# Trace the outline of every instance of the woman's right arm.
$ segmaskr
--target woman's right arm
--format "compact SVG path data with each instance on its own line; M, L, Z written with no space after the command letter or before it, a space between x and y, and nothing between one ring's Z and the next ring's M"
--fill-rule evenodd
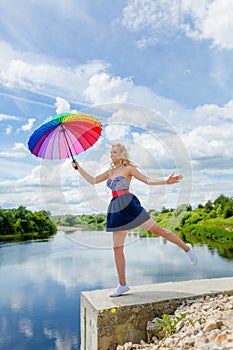
M89 183L92 184L96 184L104 181L108 179L109 175L109 171L108 170L101 174L95 177L92 176L85 171L75 159L73 162L72 160L72 165L75 170L79 170L78 171L83 178Z

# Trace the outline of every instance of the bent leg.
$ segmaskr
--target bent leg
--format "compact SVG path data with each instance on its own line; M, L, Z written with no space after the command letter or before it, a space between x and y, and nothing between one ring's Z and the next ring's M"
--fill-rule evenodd
M177 235L167 229L163 228L157 224L154 220L150 218L150 219L145 222L142 224L140 225L149 231L153 234L160 236L171 242L175 244L181 248L186 252L188 252L190 249Z
M126 265L125 261L124 248L125 239L127 235L127 231L115 231L117 232L113 232L113 246L115 262L118 276L119 284L122 286L126 285L126 276L125 271Z

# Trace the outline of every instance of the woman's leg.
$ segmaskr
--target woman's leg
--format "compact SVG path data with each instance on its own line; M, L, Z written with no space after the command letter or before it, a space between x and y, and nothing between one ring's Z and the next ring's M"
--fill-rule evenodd
M150 219L145 222L140 226L142 226L152 233L160 236L175 244L181 248L185 251L192 264L195 265L198 263L198 260L191 244L185 244L178 236L167 229L165 229L159 226L154 220L150 218Z
M117 287L114 291L109 294L110 297L117 297L123 294L129 290L129 288L126 282L125 269L126 265L125 263L124 248L124 244L127 233L127 231L118 231L113 233L113 245L115 261L118 277L119 283Z
M167 229L160 227L153 219L149 219L141 225L153 234L159 235L160 236L175 244L181 248L186 252L190 251L190 247L183 242L177 235Z
M124 247L125 239L127 235L127 231L115 231L117 232L113 232L113 246L115 262L118 276L119 284L123 286L126 285L126 276L125 271L126 267L124 251Z

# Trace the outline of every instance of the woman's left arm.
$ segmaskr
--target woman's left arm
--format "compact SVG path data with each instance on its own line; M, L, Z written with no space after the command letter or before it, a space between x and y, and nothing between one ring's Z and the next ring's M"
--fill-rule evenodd
M128 175L133 176L137 179L149 185L157 185L174 184L179 182L182 180L183 176L181 175L174 176L174 173L171 174L167 179L151 178L148 177L142 174L138 169L134 167L130 167L130 171Z

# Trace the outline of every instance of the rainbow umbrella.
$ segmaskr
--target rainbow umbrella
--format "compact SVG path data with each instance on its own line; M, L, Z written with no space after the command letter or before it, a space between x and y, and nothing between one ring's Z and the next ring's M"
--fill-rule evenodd
M28 142L28 147L32 154L43 159L62 159L71 157L74 161L74 156L86 150L94 144L98 139L102 130L102 124L96 119L89 115L78 113L65 113L57 115L34 131Z

